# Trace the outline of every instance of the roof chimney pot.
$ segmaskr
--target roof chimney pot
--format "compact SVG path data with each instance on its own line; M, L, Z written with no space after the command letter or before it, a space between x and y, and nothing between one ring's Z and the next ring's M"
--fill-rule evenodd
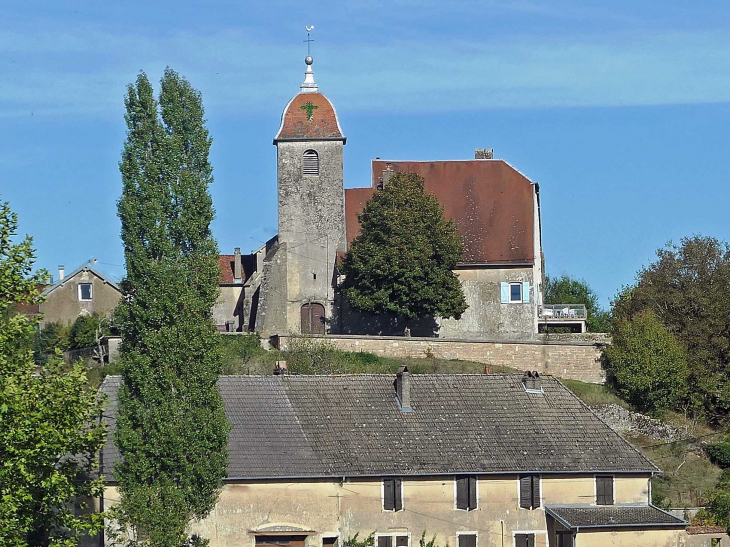
M493 154L494 150L492 149L475 149L475 159L493 159Z
M412 412L410 393L410 375L406 365L400 367L396 377L395 385L396 389L396 393L401 411L406 412Z
M65 277L65 270L64 265L59 265L58 268L58 273L59 281L62 281Z

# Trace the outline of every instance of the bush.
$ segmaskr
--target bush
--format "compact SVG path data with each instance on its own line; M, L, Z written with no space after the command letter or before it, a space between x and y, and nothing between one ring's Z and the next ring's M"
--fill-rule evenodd
M622 320L614 327L613 342L604 352L605 365L611 382L622 397L639 409L651 412L660 412L675 408L687 390L687 376L686 351L666 329L654 313L649 311L638 314L630 320Z
M62 352L70 349L70 326L61 322L52 322L46 324L44 327L37 330L34 342L34 360L38 365L47 364L49 355L54 355L57 350Z
M713 462L727 471L730 471L730 459L730 442L727 441L714 444L709 444L705 445L705 450ZM730 485L730 476L726 476L725 470L720 480L726 479L729 487Z
M107 319L95 313L91 315L80 315L73 323L70 330L70 349L77 349L91 347L97 345L97 336L105 336L111 334L111 330Z

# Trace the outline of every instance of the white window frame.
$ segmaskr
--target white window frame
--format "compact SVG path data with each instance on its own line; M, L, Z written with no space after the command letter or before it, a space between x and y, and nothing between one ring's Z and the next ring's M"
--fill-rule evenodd
M405 482L402 477L383 477L380 482L381 488L381 505L382 511L390 513L396 513L405 510L404 484ZM400 510L396 509L391 510L389 509L385 509L384 502L385 502L384 493L384 484L385 480L396 479L400 479L401 491L401 502L402 506ZM388 534L379 534L382 535L390 535ZM409 540L409 546L410 544L410 538Z
M508 282L508 292L509 290L508 297L509 295L508 303L512 304L519 303L523 303L523 286L522 282ZM519 295L519 299L515 300L512 299L512 286L518 286L520 294Z
M453 481L454 485L454 508L455 510L467 512L472 511L479 509L480 503L479 482L479 476L475 474L476 475L465 475L468 476L474 476L476 481L476 508L471 510L467 508L468 509L462 509L458 508L457 504L458 500L458 486L457 479L464 476L455 476ZM466 534L468 532L463 532Z
M476 547L479 547L479 535L477 531L457 531L456 534L456 543L455 547L459 547L459 536L464 535L472 535L476 537Z
M393 538L392 547L396 547L396 542L395 538L398 536L407 536L408 542L407 547L411 547L411 535L410 531L406 532L399 532L377 533L375 534L374 547L378 547L378 537L385 537L389 536Z
M532 511L539 509L543 509L544 507L543 501L544 497L543 484L543 475L538 473L525 473L522 475L538 475L539 479L539 487L540 493L539 506L529 510ZM517 508L519 509L528 510L521 507L520 482L520 476L518 475L516 480L517 488ZM526 531L524 532L517 532L520 533L533 533L530 531ZM594 486L595 489L595 483Z
M86 302L93 301L93 283L89 282L84 282L82 283L78 283L77 287L78 299L80 301ZM89 290L90 298L86 299L82 298L82 285L89 285Z
M600 507L612 507L616 505L616 478L614 474L608 473L602 473L598 474L594 474L594 498L593 505ZM612 477L612 490L613 505L598 505L597 501L597 479L600 474L603 477Z

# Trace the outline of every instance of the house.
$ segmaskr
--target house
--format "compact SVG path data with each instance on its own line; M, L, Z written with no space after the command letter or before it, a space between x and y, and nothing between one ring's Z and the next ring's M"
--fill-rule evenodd
M96 314L107 316L112 313L122 296L122 291L116 282L89 264L84 264L67 275L63 266L59 266L58 281L48 286L42 293L44 300L40 305L40 311L43 315L41 326L53 322L73 323L78 316Z
M539 186L505 161L493 158L492 150L478 149L472 161L372 161L372 179L369 187L344 189L344 147L347 141L332 102L320 92L314 78L312 57L307 56L305 78L298 93L284 108L280 126L273 141L277 149L278 234L249 256L222 255L221 301L215 311L221 330L258 331L268 336L283 333L402 334L404 323L397 318L374 316L354 311L338 291L337 261L360 231L357 217L370 197L397 171L413 171L424 177L427 191L435 193L447 217L454 220L465 247L465 254L456 271L462 281L468 308L460 319L431 318L413 330L413 334L455 339L474 338L532 340L541 326L560 324L585 332L586 306L544 306L543 301L544 272L541 233ZM241 277L231 276L231 263L242 272Z
M453 547L680 546L685 539L687 522L651 505L650 478L661 471L602 421L555 378L533 374L411 375L404 366L397 375L279 376L221 376L218 383L230 425L228 475L215 509L192 530L211 540L210 547L329 547L346 545L357 533L360 541L374 533L375 547L415 547L422 536ZM101 455L102 471L108 479L104 507L119 499L110 471L120 456L110 435ZM120 377L108 376L99 390L108 395L110 424L113 430Z

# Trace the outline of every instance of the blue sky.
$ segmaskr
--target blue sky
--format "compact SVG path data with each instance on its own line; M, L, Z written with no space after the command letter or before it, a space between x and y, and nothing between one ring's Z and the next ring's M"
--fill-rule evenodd
M345 151L345 183L348 187L368 185L371 157L424 160L471 158L474 148L489 148L541 185L544 250L548 274L566 273L587 279L605 304L666 241L697 233L730 240L730 5L727 1L625 0L484 1L250 2L224 0L116 2L5 0L0 8L0 199L8 200L20 217L21 232L34 236L39 265L55 272L58 263L72 269L95 256L102 270L120 279L124 272L115 204L120 192L119 157L124 138L123 89L143 69L156 82L167 64L188 78L203 94L213 145L211 157L217 179L211 189L217 213L213 228L222 252L252 249L276 232L276 150L271 143L283 109L303 78L304 26L314 24L314 69L320 88L336 106L348 141Z

